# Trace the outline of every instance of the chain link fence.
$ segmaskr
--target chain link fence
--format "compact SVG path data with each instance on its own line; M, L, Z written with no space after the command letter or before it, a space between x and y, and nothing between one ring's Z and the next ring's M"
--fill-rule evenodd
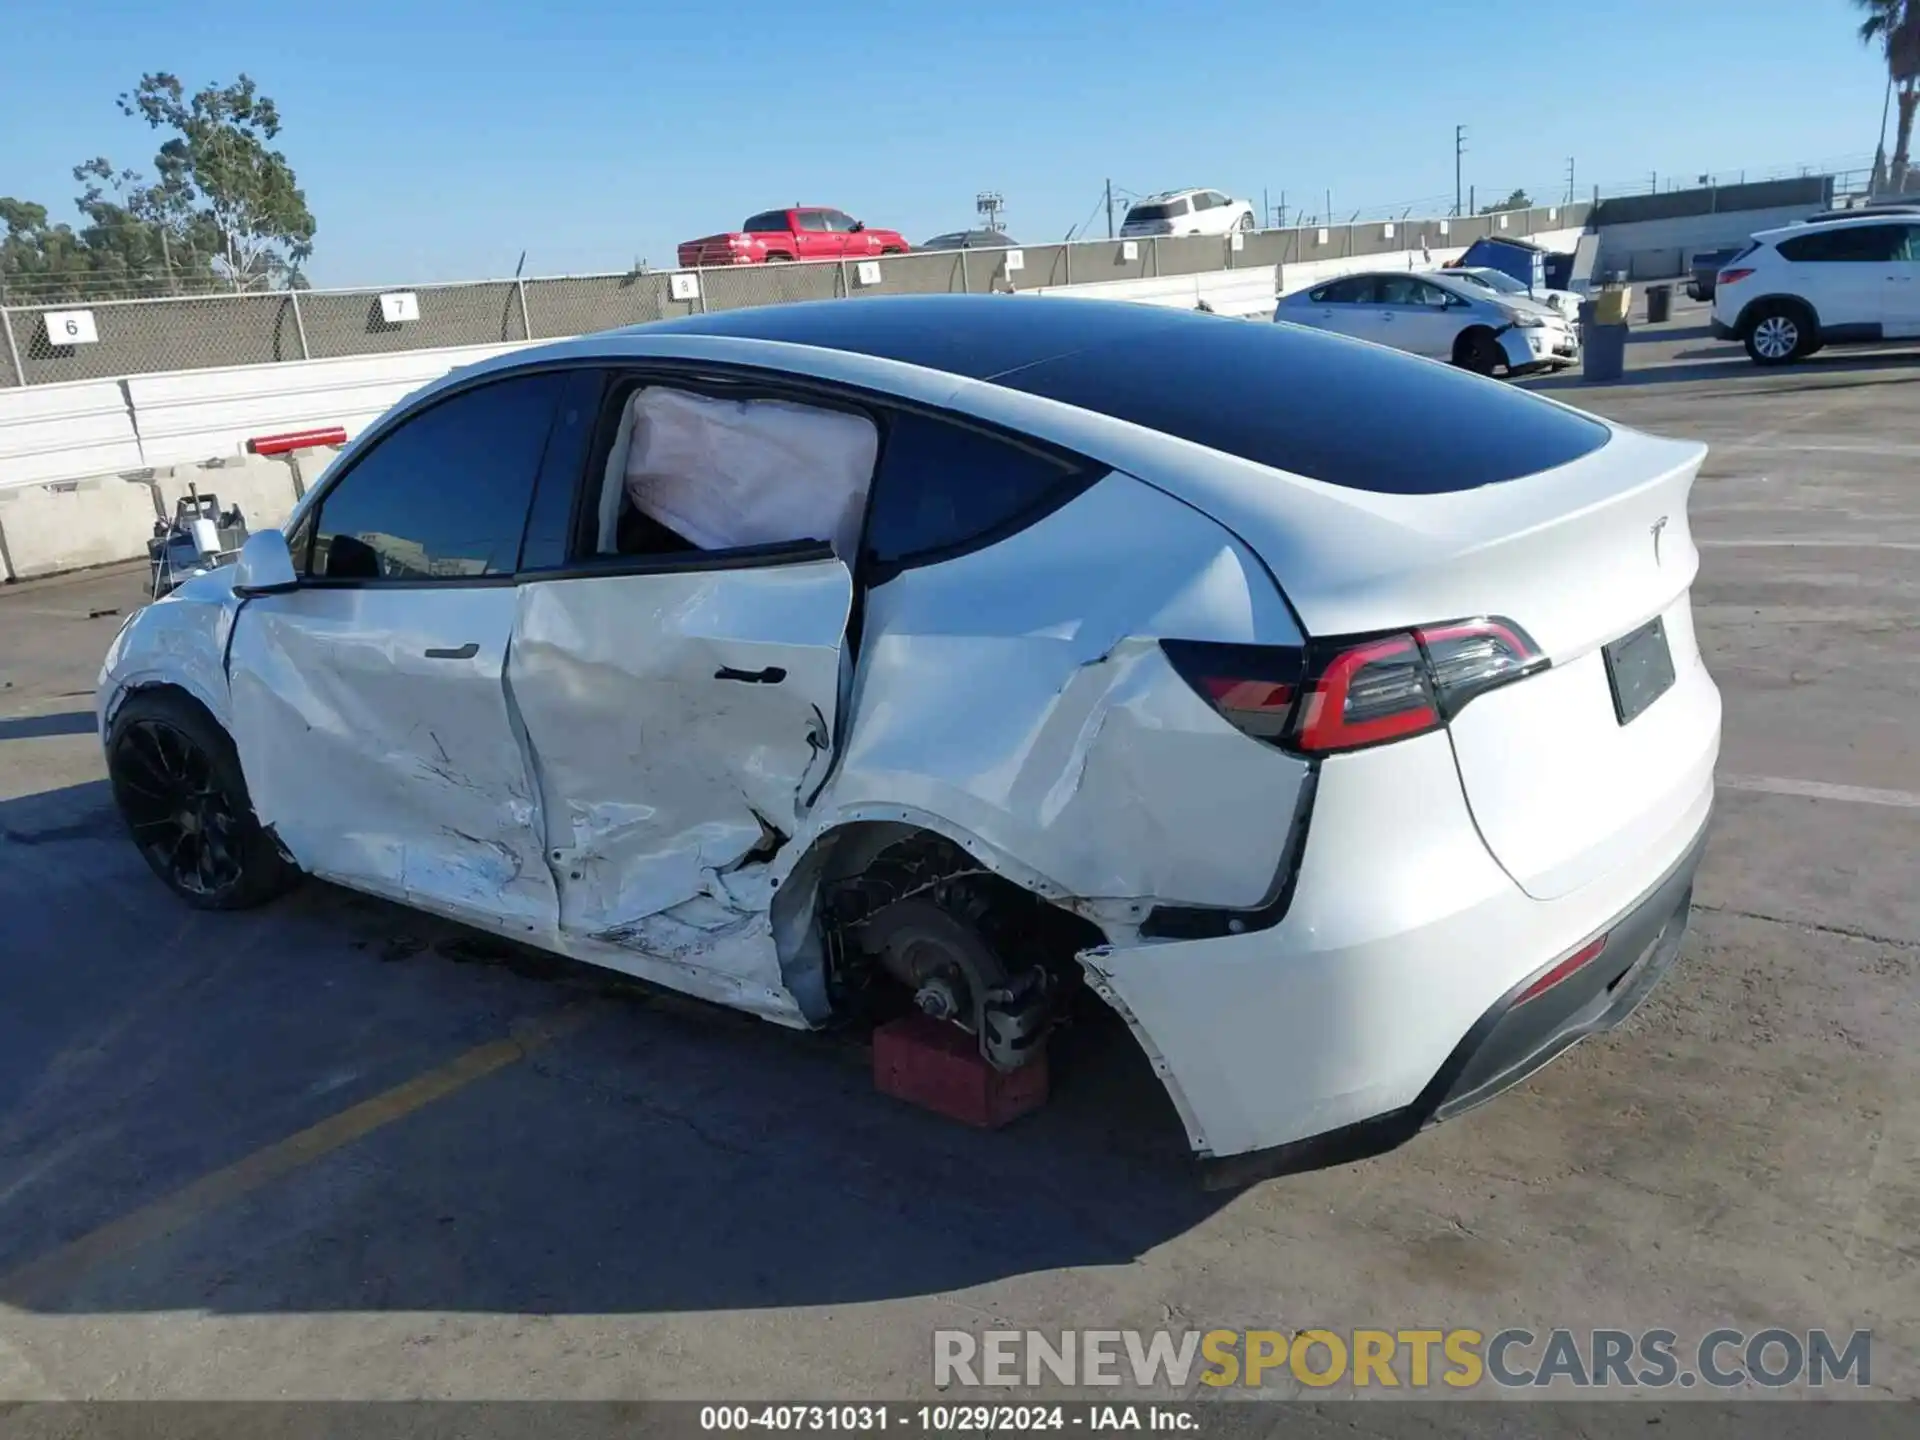
M1485 234L1527 235L1584 226L1591 206L1576 204L1443 220L1359 221L1221 236L1089 241L994 250L919 251L877 258L746 265L700 270L521 279L416 286L406 289L294 290L0 307L0 388L167 372L563 338L706 312L771 304L898 294L997 293L1359 257L1418 248L1423 237L1434 250L1463 246ZM389 319L390 296L411 295L405 319Z

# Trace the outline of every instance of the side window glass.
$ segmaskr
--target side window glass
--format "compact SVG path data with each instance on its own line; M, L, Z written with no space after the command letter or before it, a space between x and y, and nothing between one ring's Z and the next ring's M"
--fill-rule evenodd
M795 214L794 221L798 229L810 232L826 231L829 227L824 212L818 211L800 211Z
M766 233L783 232L787 231L788 221L786 215L780 212L766 212L750 217L745 223L742 230L746 233Z
M1214 207L1215 201L1211 194L1207 192L1199 192L1191 197L1191 204L1194 211L1203 211Z
M973 428L910 412L898 412L887 423L870 515L866 553L881 565L902 562L967 543L1011 521L1079 482L1086 471L1065 461Z
M563 375L549 372L482 385L434 405L402 422L359 460L323 497L315 526L310 575L318 579L453 581L513 573Z
M1438 287L1425 282L1416 282L1414 302L1435 309L1445 309L1450 301L1449 295Z
M1920 226L1905 226L1903 230L1903 244L1895 257L1904 262L1920 261Z

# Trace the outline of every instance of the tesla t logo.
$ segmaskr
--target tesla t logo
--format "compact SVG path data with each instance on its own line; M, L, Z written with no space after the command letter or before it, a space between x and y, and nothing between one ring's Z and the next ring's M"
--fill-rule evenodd
M1653 543L1656 565L1661 564L1661 555L1660 548L1662 534L1668 522L1669 517L1663 516L1652 524L1650 531Z

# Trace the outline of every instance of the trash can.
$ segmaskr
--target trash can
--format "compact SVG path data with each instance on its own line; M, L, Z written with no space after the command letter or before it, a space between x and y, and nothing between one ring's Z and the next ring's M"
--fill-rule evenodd
M1666 323L1670 318L1672 295L1672 285L1655 285L1649 287L1647 293L1647 323L1652 324Z
M1582 360L1583 378L1588 381L1611 381L1620 379L1624 373L1628 325L1597 323L1583 329Z

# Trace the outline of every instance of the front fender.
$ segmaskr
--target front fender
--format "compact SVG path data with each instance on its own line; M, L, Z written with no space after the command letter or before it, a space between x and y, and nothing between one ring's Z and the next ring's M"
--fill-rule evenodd
M103 744L114 715L132 693L164 684L182 689L204 706L223 729L232 734L230 695L224 661L239 603L228 585L208 586L202 582L217 578L212 574L137 612L120 630L105 656L96 689L95 713Z

